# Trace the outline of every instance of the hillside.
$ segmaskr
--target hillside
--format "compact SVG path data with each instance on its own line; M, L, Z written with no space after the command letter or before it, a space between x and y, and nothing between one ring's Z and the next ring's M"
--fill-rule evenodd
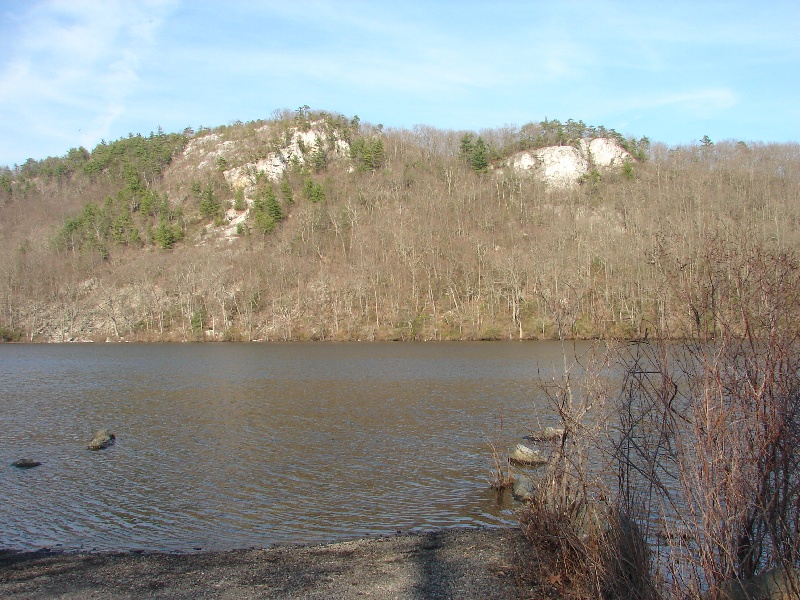
M703 275L702 250L708 238L758 240L778 249L797 249L800 214L800 146L725 141L671 149L647 140L625 140L616 132L574 121L549 121L471 133L427 128L393 129L303 107L300 111L277 111L271 119L196 131L137 135L9 169L0 169L0 333L5 340L410 340L551 338L561 332L574 337L644 335L649 323L668 323L677 334L691 334L691 318L675 309L675 291Z

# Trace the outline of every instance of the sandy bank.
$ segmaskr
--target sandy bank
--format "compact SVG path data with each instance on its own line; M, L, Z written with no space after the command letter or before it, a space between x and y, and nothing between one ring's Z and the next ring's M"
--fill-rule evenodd
M0 552L0 597L7 598L278 598L346 598L421 599L425 598L494 599L519 597L515 581L514 548L519 542L519 532L493 529L464 529L352 541L320 546L286 547L189 554L137 553L104 553Z

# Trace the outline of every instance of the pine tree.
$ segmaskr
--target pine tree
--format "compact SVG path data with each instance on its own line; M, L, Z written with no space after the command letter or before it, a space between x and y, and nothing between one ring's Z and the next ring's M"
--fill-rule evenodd
M200 201L200 208L201 214L205 217L210 218L218 216L221 209L221 205L217 199L212 184L210 184L203 190Z
M319 136L317 136L314 150L311 155L310 160L311 165L314 172L320 172L326 168L328 160L327 153L322 140Z
M478 137L473 147L469 158L472 169L479 173L485 173L488 168L488 148L482 138Z
M303 188L304 193L309 200L314 203L319 203L325 201L325 195L324 190L321 184L313 182L314 181L309 178L305 180Z
M234 203L233 208L237 211L244 211L246 208L246 203L243 188L237 188L234 197Z
M381 168L384 162L384 146L381 138L376 138L371 145L371 169L374 171Z
M459 154L464 161L471 164L471 158L474 150L473 133L465 133L460 142L460 150Z
M170 249L174 246L176 239L175 231L171 225L166 221L168 220L162 218L159 223L159 225L153 233L153 240L161 249Z
M287 206L293 203L293 195L291 187L287 179L283 178L280 184L280 190L282 199Z
M274 222L278 222L284 218L283 212L279 202L278 201L275 192L271 186L267 188L265 195L265 210L272 218Z

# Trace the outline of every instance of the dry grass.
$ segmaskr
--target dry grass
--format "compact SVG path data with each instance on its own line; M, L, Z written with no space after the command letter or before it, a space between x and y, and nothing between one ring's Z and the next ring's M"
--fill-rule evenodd
M510 461L507 454L503 440L503 427L504 421L503 416L501 413L495 435L491 438L487 436L486 442L490 450L493 465L491 471L491 478L490 482L491 488L499 493L512 486L515 480Z

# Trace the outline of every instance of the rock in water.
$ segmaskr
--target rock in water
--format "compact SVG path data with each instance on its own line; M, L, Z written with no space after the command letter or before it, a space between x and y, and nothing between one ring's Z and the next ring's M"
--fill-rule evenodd
M550 442L560 440L564 434L564 429L549 426L537 431L533 432L528 436L524 436L531 441L543 442Z
M106 430L98 430L88 445L88 449L93 451L104 449L114 444L115 440L115 435Z
M512 495L515 500L526 502L533 499L533 491L535 488L535 482L533 478L523 474L521 474L516 476L512 486Z
M28 469L36 467L41 465L43 463L27 458L13 462L12 465L13 466L20 469Z
M728 580L719 587L720 597L729 600L765 599L778 600L796 600L798 587L800 583L800 570L793 568L786 570L780 567L765 572L746 580ZM702 598L710 598L711 594L706 594Z
M513 463L526 466L539 466L547 463L547 459L539 452L518 443L513 450L509 454L509 460Z

